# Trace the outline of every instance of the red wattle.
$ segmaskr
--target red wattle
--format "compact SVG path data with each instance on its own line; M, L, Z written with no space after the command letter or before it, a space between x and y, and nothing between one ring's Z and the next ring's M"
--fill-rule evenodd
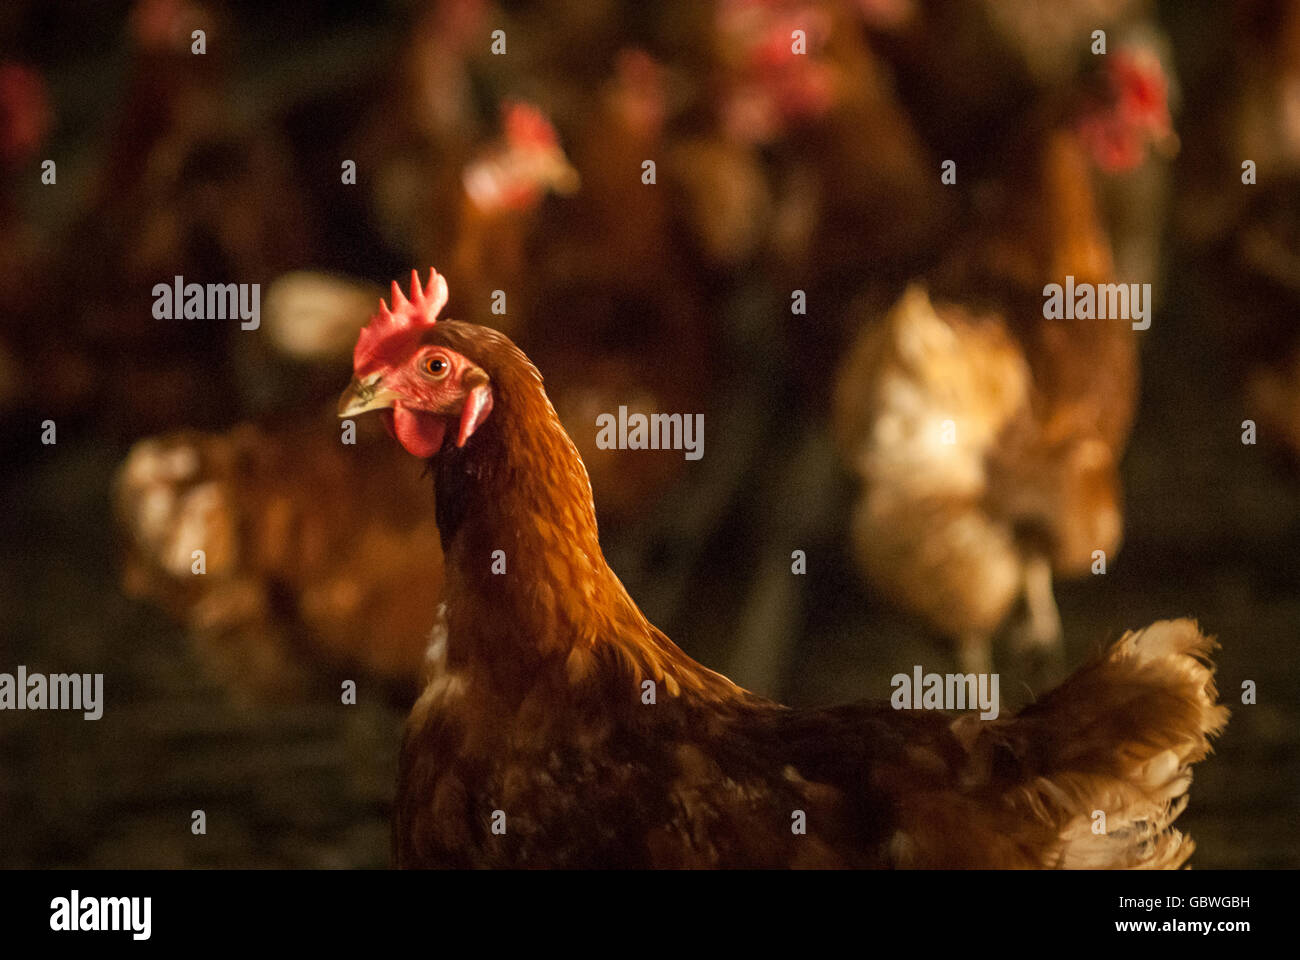
M447 425L445 418L420 411L397 406L392 411L393 431L397 439L408 452L417 457L426 458L433 456L441 449Z

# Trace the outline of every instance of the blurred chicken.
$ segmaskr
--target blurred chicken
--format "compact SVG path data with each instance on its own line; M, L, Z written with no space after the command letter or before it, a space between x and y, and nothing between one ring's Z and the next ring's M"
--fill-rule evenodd
M815 406L825 404L826 384L852 332L835 326L853 292L868 282L897 291L903 278L927 267L945 238L950 192L937 181L938 159L931 156L899 101L890 67L870 45L858 5L833 0L719 0L703 7L712 17L694 27L711 40L706 54L695 67L697 88L680 135L669 138L669 169L680 198L674 201L675 217L682 221L691 251L725 279L747 278L757 272L787 299L797 289L805 295L808 315L817 319L819 337L804 338L802 324L771 324L769 337L782 338L802 356L789 378Z
M888 15L881 17L873 0L862 4L873 50L891 68L892 90L919 136L935 157L955 164L956 183L946 188L952 200L977 199L984 183L1015 181L1006 176L1018 153L1035 153L1045 124L1060 123L1067 112L1080 124L1107 118L1080 135L1107 136L1132 123L1132 117L1117 125L1117 87L1133 96L1145 85L1161 111L1176 94L1169 82L1171 47L1156 19L1152 0L1064 0L1047 6L1034 0L959 0L938 4L881 4ZM1163 163L1140 164L1097 142L1097 172L1092 185L1102 207L1116 267L1123 273L1156 274L1168 177ZM939 231L950 230L953 216L940 210ZM1158 144L1171 149L1177 141L1167 129ZM1120 139L1131 146L1139 143L1125 132ZM950 231L936 246L945 251ZM1096 100L1098 109L1088 111L1088 99Z
M710 396L710 361L717 349L718 328L701 321L711 313L707 271L688 255L677 217L684 169L667 131L673 112L670 69L637 48L621 50L600 86L595 109L574 129L572 153L583 183L580 191L562 204L555 204L540 223L530 251L525 285L534 284L534 294L521 304L532 325L517 337L547 363L557 411L575 439L601 501L602 521L616 523L643 515L682 470L681 451L618 451L597 447L596 417L627 407L630 414L703 412ZM659 163L655 183L642 182L647 159Z
M594 82L622 25L617 7L608 0L556 0L543 4L512 4L509 12L488 0L433 0L421 3L383 82L381 98L352 139L348 155L357 157L358 186L368 199L368 215L389 248L422 258L437 257L463 271L486 271L475 244L492 252L495 240L503 241L508 266L535 206L551 190L570 193L578 183L561 152L549 119L559 108L580 117L588 111ZM461 303L486 310L477 289L458 292ZM503 31L504 50L493 33ZM457 287L475 278L471 273ZM513 111L512 104L530 105Z
M988 146L1007 139L1019 124L1024 108L1045 92L1073 82L1083 62L1113 54L1119 35L1147 24L1153 5L1150 0L1064 0L1048 5L1035 0L949 0L943 3L904 2L897 0L857 0L865 22L875 40L873 44L895 69L900 93L912 117L922 126L921 135L944 157L956 160L960 169L974 169ZM1095 53L1096 30L1106 34L1105 54Z
M423 5L399 49L390 56L380 96L350 141L344 155L355 158L366 217L389 248L401 252L438 251L447 256L455 235L461 169L489 130L474 93L490 55L486 40L491 5L483 0L437 0Z
M150 308L153 285L181 276L188 282L266 284L279 272L311 262L318 242L289 154L277 129L254 108L240 108L227 79L233 28L196 0L138 0L129 22L131 63L119 110L110 122L106 144L85 205L72 224L74 260L63 273L80 277L87 293L78 304L78 345L94 359L97 408L113 411L128 432L178 426L177 411L187 410L193 423L229 419L229 398L242 396L231 385L223 358L250 334L230 320L158 319ZM192 52L195 30L204 30L205 53ZM225 398L226 409L215 410L215 397Z
M649 353L700 358L691 322L688 284L668 233L663 197L640 184L640 145L661 135L654 104L629 104L632 95L615 83L596 118L584 127L578 150L590 173L581 175L570 161L549 118L536 105L520 101L502 102L499 135L472 150L455 183L443 185L455 202L453 210L444 196L436 201L447 213L423 244L426 251L445 248L458 294L451 307L461 316L496 327L528 343L534 332L520 326L521 316L547 317L545 354L552 362L557 406L592 465L593 483L606 499L605 519L616 521L639 512L680 468L681 454L656 451L613 453L596 448L596 416L626 406L632 414L689 409L689 366L667 363L648 367L641 359ZM651 271L672 261L678 285L650 284ZM626 310L638 310L640 321L631 327L626 323ZM562 204L543 206L547 196L564 196Z
M46 85L40 73L27 65L11 61L0 61L0 278L0 415L33 394L28 371L37 368L56 382L41 387L42 402L48 404L46 410L59 410L84 382L78 371L68 371L72 377L49 374L49 363L33 364L19 358L35 351L36 332L25 322L28 312L40 304L43 291L41 261L48 256L41 239L24 212L19 187L19 176L40 177L40 172L35 163L36 152L46 140L54 120Z
M1201 93L1216 108L1202 111L1187 138L1203 146L1187 153L1180 176L1178 233L1206 290L1234 320L1215 329L1227 389L1245 389L1246 416L1259 421L1261 445L1291 451L1282 458L1300 457L1300 408L1297 404L1296 375L1300 367L1300 254L1300 2L1296 0L1255 0L1223 9L1217 26L1227 37L1232 69L1206 70ZM1234 83L1223 83L1223 73L1231 73Z
M368 424L358 424L355 446L342 443L338 428L325 413L293 428L238 427L222 435L188 431L138 442L119 471L114 508L129 545L124 583L129 594L157 602L190 628L199 655L216 677L238 695L279 697L312 691L322 674L378 683L399 699L409 697L423 660L429 629L427 596L441 590L442 562L426 482ZM195 573L197 550L204 551L205 572ZM375 471L376 457L390 468Z
M669 189L642 183L641 161L662 154L666 110L663 69L642 52L629 50L619 56L592 113L575 130L572 164L547 116L535 106L521 102L503 103L501 137L479 149L463 171L458 189L459 211L446 232L453 238L450 275L458 292L450 307L461 317L496 327L537 348L549 365L557 408L591 467L593 484L603 497L603 519L614 522L640 514L682 468L680 451L603 451L596 446L596 416L626 407L632 413L700 411L709 348L699 317L706 310L701 276L693 270L674 234ZM521 317L532 317L533 328L521 326ZM547 204L550 194L564 198Z
M1118 468L1133 415L1136 390L1136 342L1130 319L1047 319L1043 287L1051 283L1099 284L1143 278L1115 277L1110 241L1100 219L1094 184L1097 169L1114 170L1139 162L1149 143L1169 134L1168 117L1162 97L1147 103L1146 92L1165 89L1144 78L1136 95L1127 74L1104 107L1086 99L1080 109L1043 129L1039 145L1000 187L1004 204L935 275L933 301L923 285L912 286L881 322L867 324L841 372L836 396L836 426L843 455L864 483L851 531L865 573L889 595L955 642L966 670L989 670L993 636L1019 606L1011 641L1014 653L1050 673L1060 655L1061 625L1052 590L1052 577L1100 572L1119 547L1122 528ZM1115 69L1129 71L1133 62L1117 59Z
M1186 154L1183 165L1185 185L1180 192L1180 229L1197 244L1226 244L1228 264L1256 272L1256 280L1269 278L1276 260L1268 254L1294 247L1296 183L1300 180L1300 3L1295 0L1255 0L1223 9L1213 27L1225 33L1234 83L1223 83L1223 66L1205 71L1203 97L1215 107L1194 113L1189 134L1202 148ZM1240 182L1243 189L1221 189L1226 170L1240 178L1247 159L1255 166L1255 183ZM1225 249L1216 248L1207 262L1225 259Z
M539 205L550 192L569 195L578 190L580 178L560 146L557 133L548 118L535 105L509 101L502 106L500 138L480 150L463 171L457 195L461 197L459 213L455 221L452 261L453 272L467 292L458 303L474 315L492 315L494 324L518 335L514 318L525 314L529 295L536 292L528 241L534 237ZM505 294L504 311L491 307L496 290Z
M102 268L108 280L119 286L149 286L176 273L266 281L280 271L310 261L314 245L311 224L280 136L258 114L235 110L226 77L233 29L194 0L139 0L130 23L134 61L121 112L115 120L91 204L81 226L105 240ZM192 53L192 30L206 31L206 53Z

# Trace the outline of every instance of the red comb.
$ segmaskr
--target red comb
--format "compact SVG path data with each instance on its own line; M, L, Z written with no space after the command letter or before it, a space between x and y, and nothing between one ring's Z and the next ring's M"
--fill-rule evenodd
M405 296L396 281L392 282L391 307L381 299L378 312L361 331L354 352L354 371L358 376L369 374L379 367L393 365L401 361L417 341L421 333L435 325L439 314L447 302L448 290L445 278L430 267L430 276L427 286L421 286L417 269L412 271L410 300Z
M1164 135L1170 131L1168 79L1158 58L1151 51L1141 50L1120 51L1111 61L1111 83L1119 99L1118 108L1130 122L1157 134Z
M506 104L504 108L503 127L506 140L511 147L531 146L552 147L558 145L558 138L554 128L543 112L532 104L515 101Z

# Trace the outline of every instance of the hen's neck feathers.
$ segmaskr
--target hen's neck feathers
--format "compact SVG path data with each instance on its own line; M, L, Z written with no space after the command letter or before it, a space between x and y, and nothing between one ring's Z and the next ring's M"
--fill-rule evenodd
M624 676L638 684L655 680L659 695L677 696L684 688L718 700L742 693L729 680L695 663L646 619L603 558L588 475L575 445L563 428L543 388L541 376L522 352L499 332L462 323L439 323L437 339L475 359L490 374L493 392L493 412L464 448L446 447L434 461L438 524L446 559L447 661L449 668L479 668L502 693L510 687L522 692L550 678L578 687Z

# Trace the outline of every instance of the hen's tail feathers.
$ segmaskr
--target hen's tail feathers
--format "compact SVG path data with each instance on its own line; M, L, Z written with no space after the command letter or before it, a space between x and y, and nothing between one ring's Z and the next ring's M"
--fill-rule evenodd
M993 748L993 770L1001 766L1009 777L991 776L1027 835L1046 827L1053 837L1042 847L1041 866L1080 869L1175 869L1187 863L1195 844L1171 825L1187 804L1192 765L1210 753L1209 738L1223 731L1229 710L1218 704L1210 653L1218 646L1190 620L1159 621L1143 630L1128 633L1053 692L1012 719L983 726Z

